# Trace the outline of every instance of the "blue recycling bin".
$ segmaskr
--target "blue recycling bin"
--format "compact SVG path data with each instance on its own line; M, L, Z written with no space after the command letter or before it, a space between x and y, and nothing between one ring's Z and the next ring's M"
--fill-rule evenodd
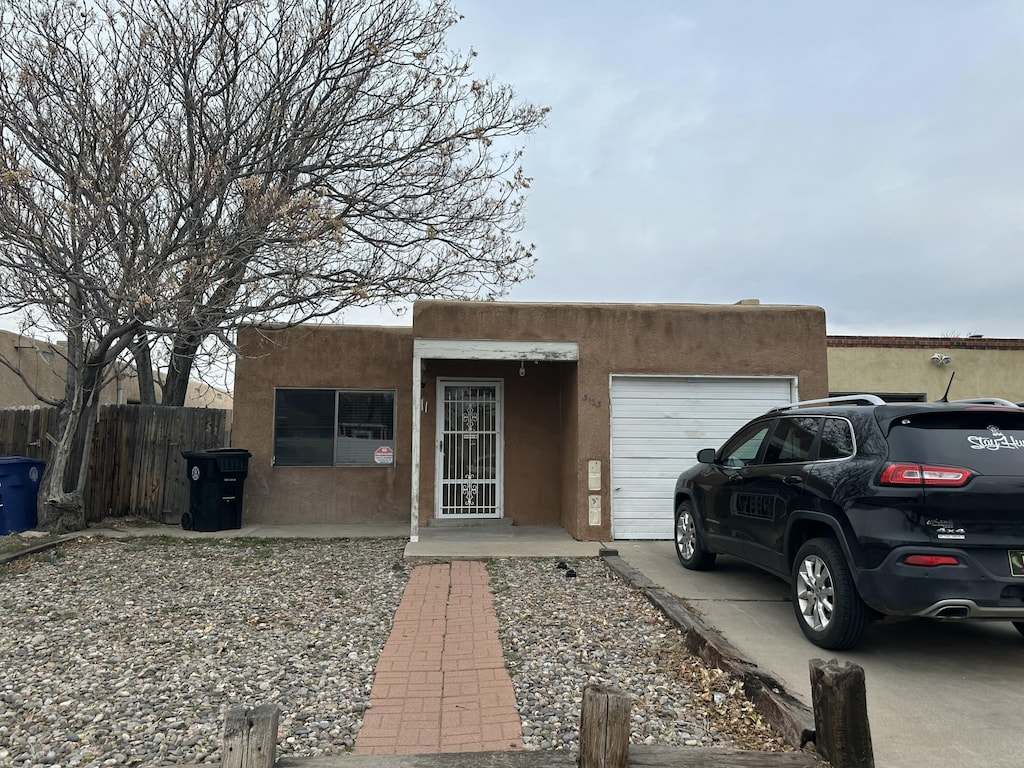
M35 528L38 522L37 513L37 499L39 486L45 465L45 461L24 457L0 457L0 535L15 533Z

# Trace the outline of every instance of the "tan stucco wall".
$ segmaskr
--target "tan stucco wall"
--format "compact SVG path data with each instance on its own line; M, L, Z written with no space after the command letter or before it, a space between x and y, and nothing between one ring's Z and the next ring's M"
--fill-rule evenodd
M936 400L943 396L951 376L955 372L949 395L950 399L965 399L979 397L997 397L1024 403L1024 341L1018 349L1003 349L983 346L984 342L972 342L975 348L953 348L948 340L936 339L931 347L924 342L912 348L880 347L828 347L829 387L830 392L851 392L924 394L926 400ZM952 361L945 365L937 365L930 360L933 354L947 355Z
M575 377L564 377L559 385L562 395L563 452L558 485L563 525L575 538L591 540L610 539L610 436L609 397L610 374L741 375L797 376L802 398L822 397L828 394L824 312L821 308L754 305L723 305L539 304L424 301L416 304L412 318L416 337L442 339L499 339L537 341L577 341L580 351ZM602 462L602 521L600 526L589 526L587 464L591 459ZM433 475L424 478L420 500L421 510L433 504ZM506 470L515 474L516 457L506 454Z
M384 328L353 326L305 326L269 332L247 327L238 333L238 345L242 353L236 364L232 445L252 452L244 493L243 520L247 523L284 524L354 522L409 522L411 487L410 445L412 396L412 334L410 328ZM273 467L274 393L276 387L396 389L396 453L393 465L368 467Z
M237 339L242 354L236 365L233 445L252 451L243 517L246 523L408 521L411 503L412 339L577 342L579 362L528 361L521 377L518 361L424 360L421 391L414 396L421 413L419 521L428 526L434 515L437 387L438 378L501 379L504 390L504 514L518 524L561 524L577 539L610 539L610 374L797 376L802 398L826 396L825 314L820 308L769 306L535 304L425 301L414 306L412 329L356 326L305 326L288 330L242 329ZM275 387L394 388L398 391L395 464L388 467L271 467ZM589 460L601 461L602 522L589 526L587 479Z
M65 358L66 351L62 346L38 340L0 329L0 354L17 367L24 376L31 388L13 371L5 365L0 365L0 408L38 405L41 401L33 394L32 388L45 398L58 401L63 398L67 366ZM102 391L100 400L102 404L135 403L139 401L138 381L133 368L122 367L120 376L106 385ZM203 383L192 381L187 392L185 406L229 409L233 406L230 394Z
M0 353L24 375L30 385L44 397L57 400L64 396L64 379L66 368L60 347L6 331L0 331ZM0 365L0 408L37 405L41 404L23 380L6 365Z

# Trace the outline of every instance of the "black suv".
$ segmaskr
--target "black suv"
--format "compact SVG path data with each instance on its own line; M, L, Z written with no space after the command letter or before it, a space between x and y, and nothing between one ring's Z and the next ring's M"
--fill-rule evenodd
M871 620L885 616L1009 620L1024 635L1024 409L1001 399L888 405L872 394L797 403L779 408L747 423L718 450L704 449L697 454L698 465L680 474L675 487L675 548L682 565L695 571L712 567L717 553L737 556L789 581L798 624L809 640L826 649L845 649L856 645Z

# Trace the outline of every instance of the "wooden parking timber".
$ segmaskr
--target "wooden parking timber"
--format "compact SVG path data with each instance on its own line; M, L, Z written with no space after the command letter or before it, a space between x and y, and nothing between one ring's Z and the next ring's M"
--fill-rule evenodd
M274 768L276 761L276 745L278 732L279 708L275 705L262 705L251 710L240 708L230 709L226 716L223 732L221 767L226 768Z
M585 690L580 735L581 757L578 765L567 752L520 750L504 752L447 753L438 755L350 756L307 758L283 758L276 768L578 768L693 768L812 768L821 764L818 755L807 751L765 752L719 748L628 745L623 763L621 746L629 742L629 707L627 695L615 689L592 687ZM875 768L866 708L864 669L856 665L813 659L810 664L814 720L815 728L803 726L803 717L788 709L788 732L802 743L813 741L818 753L835 768ZM707 640L708 631L672 597L649 583L635 584L690 637L705 636L704 644L715 649L712 659L733 671L736 657L723 651L724 643L717 637L714 644ZM605 554L621 570L620 575L632 583L640 578L614 555Z
M581 713L580 746L580 768L626 768L628 760L630 728L630 699L624 692L615 688L605 688L591 685L585 689Z
M816 727L814 740L818 752L836 768L874 768L873 751L867 712L865 675L862 667L849 662L841 666L835 658L827 662L820 659L812 659L809 663L813 709Z
M615 688L588 686L584 692L580 731L580 759L578 764L567 751L520 750L412 755L343 755L327 757L275 759L279 711L277 705L263 705L252 709L234 708L225 715L221 768L577 768L667 768L813 768L820 764L813 754L802 752L765 752L707 747L659 747L630 745L630 700L627 694Z
M617 550L605 548L599 552L605 564L612 572L642 594L681 631L684 644L689 652L703 660L708 666L725 671L743 682L745 693L757 711L786 742L794 747L801 748L813 739L814 727L812 710L789 694L781 683L766 675L764 671L743 659L738 649L703 623L682 601L669 591L659 586L618 556Z

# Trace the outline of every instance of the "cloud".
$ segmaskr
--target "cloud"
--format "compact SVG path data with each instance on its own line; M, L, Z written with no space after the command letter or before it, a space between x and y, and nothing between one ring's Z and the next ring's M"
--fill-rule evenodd
M514 85L523 98L553 107L548 127L527 141L526 172L533 177L524 239L538 245L536 279L512 289L509 299L528 301L669 301L715 303L756 296L765 302L813 304L826 308L830 333L939 334L963 328L993 336L1024 336L1016 308L1024 281L1024 49L1024 6L1013 0L960 3L879 0L851 3L650 0L629 6L620 3L463 0L457 6L466 17L452 41L477 49L480 69Z

